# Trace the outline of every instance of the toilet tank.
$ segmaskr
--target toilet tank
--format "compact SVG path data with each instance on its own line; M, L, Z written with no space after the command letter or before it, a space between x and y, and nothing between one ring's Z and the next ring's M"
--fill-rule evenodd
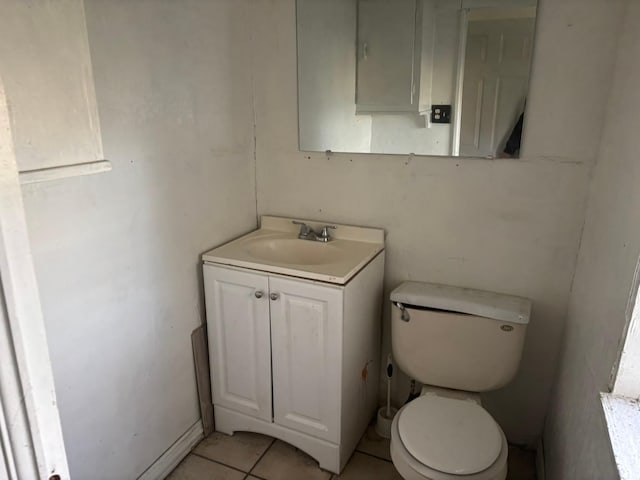
M494 390L506 385L516 374L521 358L525 336L531 310L531 301L525 298L451 286L417 282L405 282L391 293L392 311L392 346L394 360L398 367L409 376L425 384L466 391L479 392Z

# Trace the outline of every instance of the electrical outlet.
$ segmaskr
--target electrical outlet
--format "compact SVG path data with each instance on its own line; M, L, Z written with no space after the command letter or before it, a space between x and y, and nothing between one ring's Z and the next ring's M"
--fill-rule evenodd
M451 124L451 115L452 105L432 105L431 110L431 123L440 124Z

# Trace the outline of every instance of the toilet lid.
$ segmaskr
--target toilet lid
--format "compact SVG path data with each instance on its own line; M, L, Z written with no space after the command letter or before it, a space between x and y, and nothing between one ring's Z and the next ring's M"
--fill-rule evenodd
M448 474L465 475L477 473L489 468L499 456L502 446L502 435L497 423L480 405L470 401L439 397L434 395L424 395L412 401L401 410L398 422L399 435L405 447L413 457L428 467Z

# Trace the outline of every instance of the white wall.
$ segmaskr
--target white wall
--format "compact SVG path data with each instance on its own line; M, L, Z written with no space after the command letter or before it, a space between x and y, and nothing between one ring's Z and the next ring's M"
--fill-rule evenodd
M569 307L563 350L545 434L547 479L618 479L611 451L598 394L607 390L625 325L625 311L640 250L640 234L638 214L640 207L640 165L638 161L638 141L640 98L637 87L640 82L640 32L637 27L637 19L640 15L640 3L629 0L624 22L616 30L621 31L613 86L609 100L603 137L590 188L587 215Z
M199 418L189 333L203 320L199 255L205 250L256 227L249 42L247 31L249 1L149 0L86 0L86 12L105 153L114 165L111 173L25 186L24 195L72 478L118 480L137 477Z
M472 8L495 7L503 7L526 6L536 6L538 2L537 0L461 0L462 8Z
M451 155L451 131L450 124L433 124L427 128L427 115L409 114L395 114L393 115L372 115L372 138L370 151L388 154L407 154L411 152L421 153L428 152L432 155Z
M437 0L422 0L418 5L422 7L421 14L421 28L417 36L420 43L420 75L418 89L418 110L421 112L428 110L431 104L432 92L434 52L436 37L436 12Z
M433 81L432 104L453 104L457 77L457 68L460 34L460 9L458 3L447 0L437 0L435 13L436 17L435 22L436 32L434 54Z
M613 60L614 35L621 13L622 0L542 0L522 158L518 160L490 160L368 155L304 153L297 150L295 19L294 0L270 0L252 4L257 148L258 212L382 227L387 231L386 291L407 278L468 286L531 297L535 307L519 375L507 389L487 395L484 401L514 442L533 444L541 431L556 364L583 219L588 175L598 146ZM389 348L388 315L384 327L384 352ZM397 400L406 398L406 384L395 390Z

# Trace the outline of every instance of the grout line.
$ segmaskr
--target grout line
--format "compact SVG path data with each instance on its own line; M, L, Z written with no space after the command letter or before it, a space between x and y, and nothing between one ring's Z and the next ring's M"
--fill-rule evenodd
M386 458L367 452L356 449L355 452L363 454L377 459L385 461L389 463L392 463L392 461Z
M243 480L246 480L250 478L248 477L253 477L260 480L267 480L262 477L258 476L254 474L247 473L245 479Z
M212 459L192 451L191 454L193 455L209 461L223 466L239 472L241 473L248 474L248 472L242 470L237 467L218 461Z
M245 471L239 468L207 457L192 450L190 454L220 465L241 473L245 474L244 480L247 480L250 475L260 480L267 480L262 477L253 473L252 472L276 442L276 438L272 438L271 442L249 470L250 471ZM385 458L356 448L355 452L389 463L392 463L391 460ZM329 480L338 480L339 476L336 474L331 473Z
M257 475L253 473L247 473L247 479L250 476L254 477L260 480L268 480L263 477Z
M254 464L251 469L247 473L255 476L257 476L252 474L252 473L255 468L260 462L262 459L272 447L277 439L273 438L270 444ZM257 477L260 478L262 477Z

